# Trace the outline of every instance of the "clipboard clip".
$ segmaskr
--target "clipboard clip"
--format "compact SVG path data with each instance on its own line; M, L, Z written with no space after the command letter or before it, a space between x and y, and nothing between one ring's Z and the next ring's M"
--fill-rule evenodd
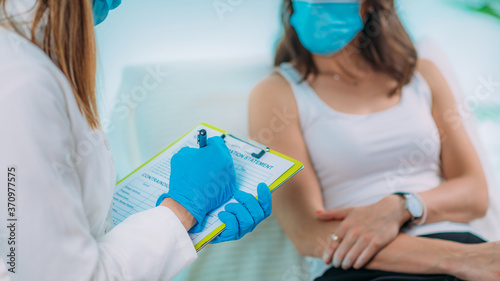
M249 149L245 149L245 147L241 147L244 151L248 153L253 157L257 159L258 159L262 158L265 154L266 153L270 151L271 150L267 147L261 144L249 139L237 136L236 135L227 133L228 134L224 134L221 136L224 140L228 137L230 137L243 143L247 146L254 148L258 150L258 152L253 152Z

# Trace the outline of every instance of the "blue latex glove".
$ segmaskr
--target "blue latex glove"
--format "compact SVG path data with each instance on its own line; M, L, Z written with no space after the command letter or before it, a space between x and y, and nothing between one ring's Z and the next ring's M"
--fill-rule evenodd
M94 25L98 25L99 24L105 20L110 10L112 10L119 6L121 4L121 0L93 0L93 9L94 21Z
M226 229L214 239L210 243L219 243L229 241L238 240L248 233L253 231L255 227L270 215L272 211L272 200L271 193L267 185L263 183L259 184L257 189L258 193L258 200L252 195L239 190L234 193L234 197L240 203L231 203L225 206L225 210L218 214L220 220L225 223Z
M212 137L207 140L207 146L199 149L195 148L184 147L171 158L171 172L168 193L161 196L157 201L157 205L161 204L164 198L170 197L181 205L194 216L198 223L195 228L202 222L208 213L226 203L234 194L236 183L236 177L233 160L226 145L221 137Z

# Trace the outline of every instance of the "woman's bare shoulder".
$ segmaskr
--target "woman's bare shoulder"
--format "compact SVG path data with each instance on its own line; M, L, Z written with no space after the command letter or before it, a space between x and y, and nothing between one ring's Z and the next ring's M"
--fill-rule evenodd
M274 106L295 103L291 86L286 79L277 72L273 72L264 78L255 85L251 92L250 97L250 103L259 106L271 105Z
M418 59L416 67L416 69L423 77L429 85L431 89L446 81L443 78L441 71L439 69L435 64L435 63L430 60L426 59Z
M417 64L417 69L429 86L432 93L432 99L433 109L436 114L442 114L445 112L455 111L456 101L453 93L448 82L443 74L437 65L433 62L429 60L424 59L420 59Z

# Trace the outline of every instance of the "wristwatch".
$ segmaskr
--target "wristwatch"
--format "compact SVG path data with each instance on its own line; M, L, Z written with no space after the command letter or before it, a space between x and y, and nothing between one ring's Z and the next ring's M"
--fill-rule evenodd
M393 194L396 195L403 197L404 200L405 198L405 205L406 209L410 212L411 218L405 225L406 225L410 224L423 217L424 212L424 208L423 203L417 195L413 193L398 192Z

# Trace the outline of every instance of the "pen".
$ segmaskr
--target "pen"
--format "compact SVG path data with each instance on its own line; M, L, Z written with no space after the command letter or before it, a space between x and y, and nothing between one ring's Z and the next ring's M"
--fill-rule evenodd
M206 146L207 144L207 133L205 129L200 129L198 133L197 139L199 147L202 148Z

